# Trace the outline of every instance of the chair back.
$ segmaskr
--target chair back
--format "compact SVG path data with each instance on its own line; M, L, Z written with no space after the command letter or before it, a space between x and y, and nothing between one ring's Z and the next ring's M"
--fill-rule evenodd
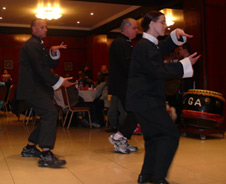
M12 102L13 99L15 94L15 86L12 84L9 89L8 94L6 101L6 103Z
M62 90L62 92L65 103L65 105L67 105L71 110L71 107L76 106L76 105L79 101L79 97L78 90L73 86L71 86L67 88L63 87Z
M5 101L5 99L7 91L7 87L5 86L0 86L0 101Z
M62 93L63 99L65 106L66 107L68 107L68 101L66 92L66 88L65 87L61 87L60 89Z

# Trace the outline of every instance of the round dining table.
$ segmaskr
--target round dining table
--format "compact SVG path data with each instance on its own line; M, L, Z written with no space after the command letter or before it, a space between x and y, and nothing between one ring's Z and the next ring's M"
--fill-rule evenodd
M94 89L90 90L79 90L79 96L83 98L85 102L93 102L95 99L97 94L97 90L92 90Z

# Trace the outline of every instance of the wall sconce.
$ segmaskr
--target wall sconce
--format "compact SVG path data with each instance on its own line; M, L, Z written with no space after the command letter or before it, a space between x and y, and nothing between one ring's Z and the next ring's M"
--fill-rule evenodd
M176 22L173 21L174 19L172 12L172 9L168 9L166 8L159 11L163 13L164 13L166 18L166 23L168 27L174 24Z
M61 17L62 15L61 13L62 11L60 7L59 2L55 2L57 1L51 3L49 0L47 3L44 3L44 0L38 2L38 6L36 10L36 17L38 18L51 20L53 19L57 19Z

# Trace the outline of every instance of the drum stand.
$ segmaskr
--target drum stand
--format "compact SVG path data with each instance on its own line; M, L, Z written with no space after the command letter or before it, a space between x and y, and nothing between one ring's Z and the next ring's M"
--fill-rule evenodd
M221 127L221 126L218 128L207 128L197 127L189 125L185 125L184 122L183 117L182 119L182 128L181 126L180 131L182 135L182 136L186 137L187 135L187 133L192 133L200 135L200 139L203 140L207 139L206 138L206 135L209 134L221 134L221 137L224 138L225 130L226 132L225 128Z

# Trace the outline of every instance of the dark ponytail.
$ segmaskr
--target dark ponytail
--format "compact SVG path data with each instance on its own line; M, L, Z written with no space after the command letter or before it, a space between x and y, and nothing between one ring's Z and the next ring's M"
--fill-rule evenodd
M149 25L151 21L157 21L159 18L159 16L164 15L164 14L158 11L149 11L149 12L145 14L141 23L141 27L142 27L144 32L147 32L149 29Z

